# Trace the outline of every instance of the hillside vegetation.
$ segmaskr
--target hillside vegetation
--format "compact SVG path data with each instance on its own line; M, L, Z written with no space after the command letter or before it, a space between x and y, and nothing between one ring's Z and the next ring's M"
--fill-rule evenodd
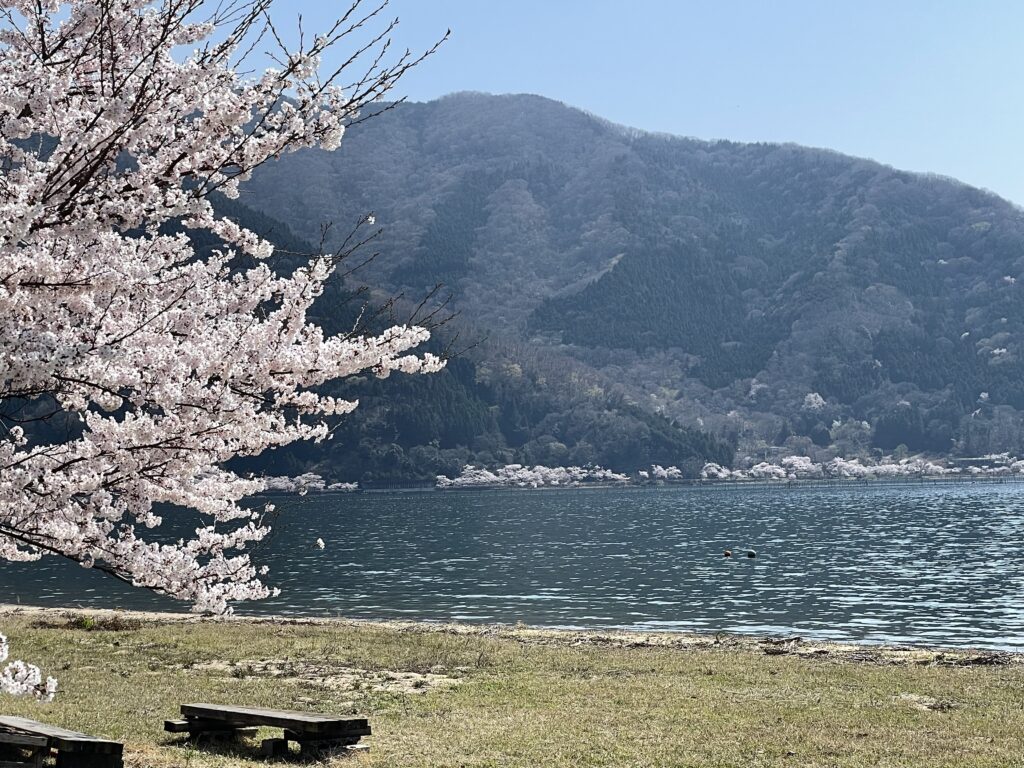
M738 445L741 459L779 453L863 455L900 450L963 455L1022 450L1024 439L1024 214L1010 203L952 180L901 172L874 162L796 146L702 141L638 133L540 97L461 94L425 104L405 104L353 129L339 153L303 152L260 170L242 196L246 204L287 222L301 237L318 237L323 221L347 222L370 210L382 226L381 257L358 276L376 289L418 297L440 280L453 292L461 327L492 339L473 352L473 387L484 383L492 394L514 388L518 375L540 379L561 393L552 431L531 435L574 447L581 391L598 392L605 413L651 414ZM522 419L509 412L499 430L505 441L485 449L498 460ZM537 395L537 380L523 386L515 404Z
M438 475L458 475L467 464L598 465L627 472L655 464L679 466L695 477L707 460L730 465L733 458L733 446L701 430L682 426L597 385L597 377L578 364L567 367L564 360L487 342L485 358L475 352L460 354L451 330L441 327L428 347L439 354L455 350L445 370L428 376L393 375L383 381L370 375L348 378L325 387L335 396L360 402L355 412L337 422L331 441L319 444L298 444L237 463L240 467L256 473L277 476L314 472L331 480L358 481L365 486L433 482ZM331 333L344 333L358 326L380 331L388 324L405 321L414 310L401 300L385 311L390 296L380 291L361 293L344 277L345 264L315 307L316 321ZM314 247L297 237L287 225L231 201L220 200L221 212L274 241L278 250L271 263L279 270L292 270L300 266ZM356 264L365 253L350 257Z

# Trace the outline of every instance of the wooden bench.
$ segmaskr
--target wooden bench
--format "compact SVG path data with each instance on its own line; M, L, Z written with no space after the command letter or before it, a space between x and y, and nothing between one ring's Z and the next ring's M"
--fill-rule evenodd
M0 757L0 768L23 768L27 766L39 767L52 750L56 750L56 764L58 768L123 768L123 747L121 743L102 739L24 718L11 716L0 716L0 744L9 754Z
M371 729L367 720L359 717L339 717L314 713L208 704L182 704L181 709L182 719L165 721L164 730L175 733L189 733L192 738L205 735L230 736L260 726L282 728L284 732L283 738L264 739L261 745L263 754L270 757L283 756L289 753L288 741L298 742L304 755L315 754L327 751L358 751L367 749L366 745L359 744L361 737L371 735Z

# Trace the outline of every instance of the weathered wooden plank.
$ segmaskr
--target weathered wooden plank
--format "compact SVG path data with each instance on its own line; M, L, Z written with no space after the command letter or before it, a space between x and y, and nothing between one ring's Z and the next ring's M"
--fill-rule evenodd
M180 720L164 720L164 731L172 733L179 733L188 732L194 729L195 725L195 721L191 721L186 719Z
M25 718L14 716L0 716L0 728L4 728L36 734L48 737L75 738L83 740L97 740L91 736Z
M0 768L41 768L45 757L49 756L50 751L47 737L0 729Z
M58 737L49 737L50 746L58 751L58 755L63 754L92 755L106 755L120 757L124 751L122 743L98 739L85 739Z
M45 737L49 746L60 751L93 754L104 754L121 755L124 747L121 743L107 740L28 719L14 716L0 716L0 726L11 729Z
M44 747L48 746L48 740L45 736L29 734L30 733L0 730L0 744L33 747Z
M227 722L238 725L259 725L286 728L307 734L320 734L341 735L369 729L367 718L351 717L341 717L316 713L208 704L182 704L180 713L187 718L194 718Z

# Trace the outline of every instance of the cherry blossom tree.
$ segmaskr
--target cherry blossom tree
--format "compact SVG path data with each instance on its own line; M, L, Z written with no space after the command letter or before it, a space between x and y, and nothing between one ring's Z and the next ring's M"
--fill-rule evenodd
M242 503L264 485L233 473L224 463L296 441L328 438L327 416L349 413L357 403L321 395L317 385L360 372L434 372L444 364L436 356L410 352L430 336L424 328L399 325L380 332L327 336L307 315L337 266L339 253L311 253L298 268L285 269L268 241L215 212L211 195L238 196L239 185L261 164L302 147L337 148L347 126L365 117L405 71L424 57L389 54L390 24L381 20L382 6L353 5L333 27L289 50L268 17L269 0L68 0L0 0L0 500L0 559L26 562L53 554L104 571L117 579L192 603L195 611L226 612L235 601L264 598L272 593L245 549L268 534L264 513ZM194 510L206 521L190 537L173 543L153 538L162 520L158 505ZM0 673L0 692L53 692L35 669L16 661ZM337 70L321 72L321 56L341 42L355 49ZM41 439L38 420L69 424L63 439ZM249 74L253 54L270 46L275 67ZM199 232L223 244L211 253L198 253L188 233ZM0 662L7 658L7 641L0 638Z
M599 467L549 467L538 465L531 467L518 464L509 464L492 471L487 469L466 465L459 476L452 478L443 475L437 476L436 487L443 489L491 487L520 487L524 488L555 487L574 487L587 483L607 483L624 484L628 482L628 476Z

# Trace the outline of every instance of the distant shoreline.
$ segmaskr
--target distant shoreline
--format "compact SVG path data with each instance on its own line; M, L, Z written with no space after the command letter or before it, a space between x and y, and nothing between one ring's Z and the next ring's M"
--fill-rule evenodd
M673 488L709 488L720 487L741 488L770 488L777 490L798 487L864 487L874 485L909 485L916 486L927 485L1000 484L1024 483L1024 475L1004 476L965 475L844 478L744 479L731 479L723 480L700 478L644 483L581 483L573 485L554 485L532 486L495 484L452 487L439 487L435 485L413 484L379 488L360 488L355 491L311 491L304 495L310 497L362 494L378 494L394 492L444 492L497 491L545 491L594 489L599 490L643 490ZM279 498L300 495L294 492L274 491L261 493L254 496Z

